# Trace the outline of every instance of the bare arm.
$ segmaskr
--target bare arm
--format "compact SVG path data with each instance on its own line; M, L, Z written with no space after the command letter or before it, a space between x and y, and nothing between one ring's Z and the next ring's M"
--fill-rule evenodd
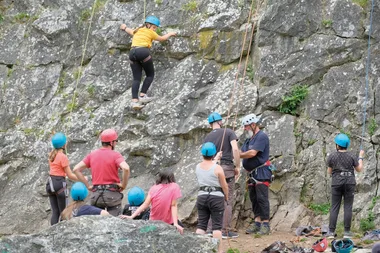
M183 227L181 227L178 223L178 210L177 201L175 200L173 200L171 204L171 211L173 222L173 224L177 229L180 233L181 234L183 234Z
M123 219L129 218L127 219L133 219L137 216L141 214L142 212L148 208L151 203L151 198L150 194L148 194L144 202L131 216L122 215L118 216Z
M246 152L240 152L240 158L247 159L247 158L251 158L257 155L258 151L254 150L249 150Z
M128 164L124 161L119 164L121 165L119 165L123 172L122 177L122 182L119 184L118 184L122 192L126 187L129 179L130 173L130 168Z
M78 181L78 177L72 172L69 166L66 166L64 169L65 172L69 179L73 181Z
M100 214L102 216L106 216L110 215L106 210L102 210Z
M329 167L328 166L327 173L331 175L332 173L332 169L333 168Z
M75 165L75 166L73 170L74 174L76 175L78 180L85 184L88 189L91 190L92 190L92 186L90 186L87 180L83 174L82 171L87 168L87 165L82 161Z
M126 32L130 35L133 36L134 30L130 28L129 28L124 24L123 23L120 27L120 29L125 31Z
M158 36L155 40L160 41L160 42L168 40L171 36L176 36L176 33L174 32L170 32L162 36Z
M215 170L217 177L218 175L219 182L223 191L225 198L226 202L228 199L228 187L224 173L223 169L222 167L218 165Z
M238 147L237 142L238 141L235 140L231 141L231 145L233 153L235 168L235 179L239 178L240 170L240 153Z
M359 164L356 168L355 166L355 170L358 172L361 172L363 169L363 162L364 154L364 150L361 150L359 154L359 160L358 162Z

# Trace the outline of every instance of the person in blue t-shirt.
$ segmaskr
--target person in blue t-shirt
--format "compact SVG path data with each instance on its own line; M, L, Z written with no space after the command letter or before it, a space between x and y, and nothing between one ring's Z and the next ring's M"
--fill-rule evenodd
M246 234L257 233L262 235L266 235L270 233L269 220L270 211L269 198L269 187L272 177L272 171L268 168L269 154L269 138L259 127L260 118L253 114L251 114L244 117L241 124L244 126L244 130L247 131L249 138L247 138L241 148L240 158L243 158L243 166L249 173L249 196L252 203L252 207L255 222L252 227L246 230Z
M72 218L73 217L78 217L84 215L100 215L105 216L110 214L106 211L97 207L89 205L86 205L84 201L88 194L88 192L87 188L84 183L80 182L76 182L72 187L71 192L71 196L73 200L73 202L68 205L63 211L61 214L62 219L64 220L68 220Z

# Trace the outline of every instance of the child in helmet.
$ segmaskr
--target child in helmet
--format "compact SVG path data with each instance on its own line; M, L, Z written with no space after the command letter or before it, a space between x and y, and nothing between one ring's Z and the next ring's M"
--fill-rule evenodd
M355 186L356 184L354 171L361 172L363 168L364 150L360 150L359 157L350 152L346 151L350 143L349 137L345 134L340 133L335 137L336 151L328 156L327 163L328 168L327 172L332 175L332 180L331 191L332 191L329 227L329 231L327 237L331 239L335 237L335 232L337 220L342 199L344 199L344 238L352 238L352 233L350 232L352 215L352 207L354 199Z
M106 211L97 207L85 204L85 198L86 198L88 194L88 190L84 183L80 182L76 182L72 187L71 192L71 196L73 200L73 202L66 207L63 211L61 215L63 220L68 220L72 218L73 217L77 217L85 215L100 215L105 216L110 214Z
M169 171L161 171L159 174L155 185L151 187L145 200L143 204L130 216L120 215L120 218L125 219L134 219L139 215L151 205L150 217L149 220L160 220L172 225L175 226L180 233L183 234L183 226L178 219L178 214L177 199L181 197L181 193L179 185L175 181L173 172Z
M51 221L51 225L58 223L61 212L66 208L67 197L66 190L66 175L70 179L74 181L79 181L75 174L71 171L68 158L65 153L66 143L67 140L65 135L62 133L56 133L52 138L52 144L54 148L50 153L48 158L50 170L48 180L46 184L46 191L49 195L49 199L51 207L52 213Z
M164 41L177 34L173 32L170 32L165 35L161 36L156 33L156 29L160 26L160 20L154 16L148 16L145 21L144 25L134 30L128 27L124 24L120 25L120 29L125 31L132 36L132 45L129 56L131 69L133 74L132 93L132 109L141 109L144 105L142 104L150 102L152 98L147 96L146 94L154 78L154 67L152 57L149 49L152 45L152 40ZM139 89L142 76L142 70L144 70L146 77L139 95Z
M220 239L220 242L218 252L222 252L222 242L221 244L222 235L223 215L225 207L225 201L228 201L228 187L223 169L221 166L213 162L213 159L217 152L216 147L212 142L207 142L202 145L201 152L203 156L203 161L196 166L196 174L199 186L200 186L197 199L198 221L196 233L199 234L205 234L210 217L211 217L212 223L213 237Z
M123 210L123 215L131 216L141 205L144 201L145 197L145 194L143 190L139 187L135 186L136 187L131 188L128 193L128 204L126 204ZM135 219L149 220L150 213L150 209L149 206L146 210L142 211L139 215L134 218Z

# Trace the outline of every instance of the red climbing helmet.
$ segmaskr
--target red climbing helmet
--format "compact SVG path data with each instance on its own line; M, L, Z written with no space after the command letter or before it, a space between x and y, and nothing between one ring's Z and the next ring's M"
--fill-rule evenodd
M314 243L312 247L315 251L319 252L323 252L327 249L328 243L326 238L322 238L324 239L320 239Z
M101 142L109 142L116 141L118 138L117 132L113 129L107 129L103 131L100 136Z

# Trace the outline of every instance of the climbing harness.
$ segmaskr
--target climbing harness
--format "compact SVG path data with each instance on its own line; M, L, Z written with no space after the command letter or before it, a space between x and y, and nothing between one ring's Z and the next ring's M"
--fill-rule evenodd
M221 187L209 186L202 186L198 189L201 191L205 191L209 193L210 194L212 192L219 191L223 193L224 195L223 189Z
M373 18L374 4L374 0L372 0L371 3L370 21L369 25L368 40L367 59L366 66L366 72L365 83L366 81L365 90L365 99L363 109L363 120L362 135L360 147L361 151L363 148L363 139L365 134L366 118L366 114L368 98L369 80L370 57L371 55L370 49L371 47L371 40L372 28Z

